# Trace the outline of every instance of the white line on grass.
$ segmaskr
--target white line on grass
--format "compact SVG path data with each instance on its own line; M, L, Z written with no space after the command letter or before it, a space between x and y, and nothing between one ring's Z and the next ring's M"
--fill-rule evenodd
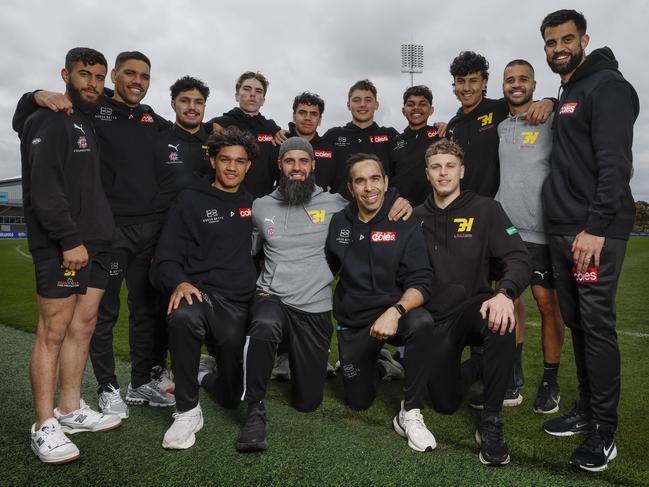
M636 332L620 330L617 330L617 334L620 335L641 338L649 338L649 333ZM540 327L541 323L537 321L526 321L526 326Z
M31 255L28 254L21 250L20 246L16 246L15 249L19 254L29 259L31 259Z

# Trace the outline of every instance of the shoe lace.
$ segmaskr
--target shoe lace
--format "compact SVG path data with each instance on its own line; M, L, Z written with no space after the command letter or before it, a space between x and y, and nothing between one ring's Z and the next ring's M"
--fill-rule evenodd
M603 437L599 431L595 430L591 430L585 439L582 444L582 448L584 448L592 452L597 452L602 449L602 445L605 443Z
M112 405L120 404L122 401L121 396L119 390L114 387L113 385L109 385L108 390L104 391L105 396L108 400L109 404Z
M423 415L421 413L419 409L413 409L406 412L404 416L404 421L408 428L423 429L427 429L424 423Z
M175 412L172 416L174 420L174 422L179 422L188 423L193 421L196 415L194 414L190 414L189 410L184 412Z
M249 414L245 424L245 429L250 432L252 432L265 427L265 415L263 411L259 410L253 410Z

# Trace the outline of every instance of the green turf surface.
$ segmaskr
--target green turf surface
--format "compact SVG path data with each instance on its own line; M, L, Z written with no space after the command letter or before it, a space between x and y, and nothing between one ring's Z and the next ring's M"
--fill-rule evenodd
M628 335L623 332L649 334L649 322L644 273L649 267L649 238L631 239L618 299L618 326L622 360L622 398L620 406L620 426L616 439L620 455L606 472L595 475L573 472L566 460L580 438L553 438L539 431L544 418L531 412L531 404L541 372L540 331L530 296L526 295L529 325L524 353L526 380L523 405L504 410L505 429L512 456L512 464L498 469L482 467L477 458L477 449L472 438L476 419L475 412L463 406L454 416L440 416L428 409L423 412L427 423L438 439L438 448L431 454L414 453L390 428L401 397L400 383L383 383L375 405L363 414L350 411L340 400L342 387L338 378L327 382L324 404L313 414L296 413L290 406L290 385L274 384L270 387L268 405L271 428L269 450L264 454L240 455L233 450L244 408L231 412L220 409L205 395L200 396L205 415L205 427L197 436L197 444L186 452L165 452L160 445L164 432L171 422L171 411L144 407L132 408L132 415L119 430L102 434L83 434L72 437L82 451L81 461L63 467L43 466L29 450L28 431L32 421L31 400L27 370L33 335L0 326L2 377L0 384L0 403L5 420L3 426L4 441L0 443L1 485L364 485L649 485L648 453L644 445L649 429L645 419L649 414L646 397L649 386L649 337ZM32 332L36 318L32 263L16 251L16 245L26 252L25 240L0 241L0 290L0 322ZM560 376L563 412L577 395L569 339L564 346ZM121 316L116 335L116 352L125 359L128 351L125 313ZM84 397L95 407L93 374L88 369L84 383ZM128 381L128 362L119 360L117 373L124 388Z

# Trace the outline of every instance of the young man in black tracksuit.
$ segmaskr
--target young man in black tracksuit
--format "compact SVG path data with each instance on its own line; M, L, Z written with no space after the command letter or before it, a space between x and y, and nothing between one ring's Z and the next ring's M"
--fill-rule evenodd
M349 90L347 106L352 116L352 121L342 127L335 127L328 130L322 137L334 145L335 169L333 184L331 191L341 194L349 200L351 196L347 187L347 161L350 156L359 153L375 154L379 157L388 176L393 175L393 165L391 155L391 150L394 140L398 133L394 128L379 126L374 120L374 115L379 106L376 87L368 79L356 81Z
M173 396L159 390L157 381L152 378L154 332L160 321L159 296L149 280L150 264L165 213L155 203L158 189L153 148L159 132L169 127L170 123L160 117L148 106L140 103L149 88L150 74L150 60L138 51L119 53L111 76L116 90L109 94L105 93L94 112L92 120L97 133L100 149L102 181L115 221L116 227L111 253L110 279L100 306L96 328L91 342L90 355L98 385L100 411L115 413L126 419L129 413L121 395L115 372L113 345L113 328L119 315L121 286L125 278L128 290L129 320L129 339L131 351L131 380L126 400L132 404L152 404L169 407L174 404ZM21 130L25 116L39 106L65 110L71 107L56 93L39 91L25 95L19 103L14 119L14 129Z
M390 183L398 190L400 195L410 201L413 206L421 205L430 193L430 186L425 176L426 163L424 154L430 145L440 139L438 128L434 126L428 125L428 119L433 113L434 109L432 105L433 95L428 87L421 85L408 88L403 95L404 106L402 112L408 122L408 127L395 138L392 150L393 168L394 175Z
M519 296L528 284L531 270L526 249L523 242L500 205L492 199L460 190L460 180L464 172L462 149L455 143L443 140L431 146L427 152L427 175L434 192L415 212L415 218L421 224L435 275L432 297L428 304L435 320L435 338L428 352L431 363L429 389L435 410L449 415L457 410L472 383L482 374L485 386L484 403L476 439L481 446L479 458L483 464L505 465L510 459L503 433L500 414L506 390L511 380L515 343L515 321L513 300ZM502 259L504 270L498 290L494 296L489 277L489 263L492 258ZM466 345L484 346L483 356L475 354L466 362L461 363L462 351Z
M259 155L254 159L244 182L244 188L256 198L267 195L273 190L278 174L277 165L278 149L273 143L274 136L281 129L272 119L268 119L260 114L260 110L264 103L269 83L262 73L249 71L244 73L239 77L235 86L235 97L239 106L209 121L214 127L215 131L231 126L235 126L243 130L247 130L254 136L259 148Z
M616 332L615 297L628 239L635 217L635 207L629 184L632 171L632 150L633 126L639 112L638 94L618 70L618 64L609 48L596 49L586 57L585 51L589 41L585 16L573 10L560 10L547 15L541 25L548 65L560 75L563 90L555 113L550 173L542 189L542 198L561 313L571 332L579 387L579 399L570 413L544 423L544 430L549 434L564 436L587 432L587 437L571 456L570 463L575 467L590 471L602 471L617 454L614 437L618 421L617 408L620 396L620 358Z
M395 345L405 345L405 375L404 398L400 411L392 422L397 433L408 439L409 446L418 451L432 451L436 445L435 439L424 423L420 410L423 406L423 395L429 375L429 354L432 343L433 324L430 314L420 306L430 297L430 285L433 275L426 252L426 247L420 227L414 221L389 221L388 210L398 196L395 189L388 191L388 180L379 158L374 155L361 153L349 158L349 190L354 198L344 210L334 215L330 224L325 250L331 268L340 278L334 294L334 314L338 324L337 328L340 360L346 402L354 410L364 410L372 405L382 373L378 363L380 352L386 342Z
M198 401L199 383L203 385L223 407L232 408L238 405L242 387L241 357L248 320L248 303L254 291L257 274L251 254L252 210L253 197L240 186L258 150L252 135L233 126L209 137L207 142L216 175L215 182L196 181L183 191L169 213L156 250L157 279L171 295L168 306L169 341L175 382L176 412L173 423L164 436L162 447L172 449L187 449L195 443L195 433L203 427L202 411ZM216 355L217 374L212 370L199 370L200 354L203 343Z

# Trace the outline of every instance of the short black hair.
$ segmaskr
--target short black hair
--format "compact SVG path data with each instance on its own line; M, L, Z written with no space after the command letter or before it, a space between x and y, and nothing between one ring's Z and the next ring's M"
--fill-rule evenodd
M148 57L142 53L138 51L125 51L118 54L115 61L115 69L119 70L126 61L133 60L144 61L151 69L151 63Z
M362 153L358 153L349 157L347 161L348 182L352 183L352 169L354 165L361 162L366 160L370 160L375 161L378 165L382 176L386 177L386 173L382 162L378 156L374 154Z
M520 66L520 65L529 67L532 72L533 76L535 72L533 66L527 60L521 59L516 59L511 61L505 66L505 70L510 67L515 66Z
M293 113L295 113L298 105L301 104L310 105L319 107L321 117L325 108L325 103L323 99L317 94L306 91L299 95L294 98L293 105Z
M102 65L107 68L107 62L103 54L93 49L85 47L75 47L68 51L65 58L65 67L67 71L71 71L72 67L75 62L80 62L86 65L93 65L97 64Z
M482 74L483 79L488 80L489 76L489 64L485 57L472 51L463 51L453 60L450 66L450 73L454 78L457 76L465 76L470 73L478 72Z
M541 24L540 31L543 39L545 39L545 30L549 27L555 27L570 21L575 23L578 33L582 36L586 33L587 27L587 23L586 19L582 13L572 9L561 9L546 15Z
M432 105L433 97L431 90L427 86L423 85L415 85L417 86L412 86L407 89L406 90L403 95L403 103L405 107L407 101L410 96L421 96L426 98L428 102Z
M211 157L216 156L222 147L237 146L243 146L250 161L255 160L259 153L259 149L251 133L240 129L235 126L230 126L222 130L218 133L212 133L208 138L206 142L208 148L208 152Z
M181 92L188 91L194 89L198 90L205 99L206 101L209 95L210 89L202 81L196 78L187 75L177 80L170 86L171 98L172 100L176 98Z
M367 79L363 79L356 82L351 86L348 92L348 100L350 99L353 92L357 90L368 91L372 92L375 98L377 98L377 90L375 86L371 81Z

